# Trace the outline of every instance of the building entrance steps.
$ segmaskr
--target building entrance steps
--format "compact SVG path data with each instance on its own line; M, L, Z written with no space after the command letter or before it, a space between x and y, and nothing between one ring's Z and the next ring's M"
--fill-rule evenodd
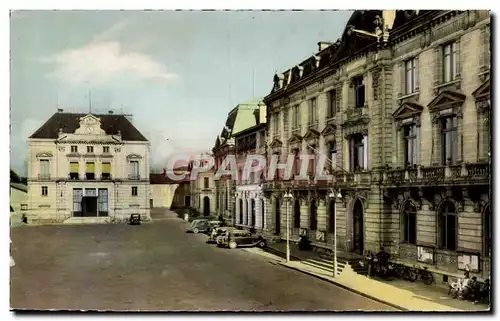
M359 294L402 310L413 311L455 311L459 312L488 311L490 307L486 304L473 304L469 301L454 299L449 296L447 288L436 285L426 285L420 281L412 282L395 278L390 280L375 278L370 278L357 272L351 264L339 263L338 276L333 278L333 262L326 256L313 251L302 251L298 250L295 243L290 242L291 261L287 263L284 259L286 255L286 242L269 244L265 251L255 249L249 252L265 256L276 261L281 265L322 279ZM346 262L354 260L362 260L361 256L338 251L337 255L338 261Z

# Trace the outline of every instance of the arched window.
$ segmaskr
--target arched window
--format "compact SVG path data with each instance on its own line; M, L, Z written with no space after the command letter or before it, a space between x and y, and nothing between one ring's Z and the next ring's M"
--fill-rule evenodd
M414 205L410 202L406 202L403 210L402 217L402 231L403 229L402 241L406 243L412 244L416 244L417 233L416 216L416 209Z
M329 231L330 233L334 233L335 231L335 199L330 199L329 204Z
M317 211L316 202L315 200L311 200L310 207L310 229L312 230L316 230L317 228Z
M296 199L294 202L294 228L300 228L300 200Z
M440 234L441 248L449 250L456 250L457 246L457 218L456 209L455 205L451 202L446 202L441 205L439 213L439 228Z

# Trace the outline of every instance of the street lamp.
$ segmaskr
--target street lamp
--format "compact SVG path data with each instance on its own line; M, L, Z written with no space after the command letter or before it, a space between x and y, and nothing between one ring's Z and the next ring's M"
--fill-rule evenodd
M336 213L336 209L335 207L334 218L334 255L333 259L334 269L334 277L338 276L337 275L338 264L337 259L337 234ZM336 199L342 200L341 199L343 198L339 190L336 195L336 193L332 189L329 195L330 201L336 201Z
M290 223L288 207L288 201L292 199L293 195L288 191L289 192L285 192L284 196L286 203L285 201L286 207L286 262L289 263L290 261Z

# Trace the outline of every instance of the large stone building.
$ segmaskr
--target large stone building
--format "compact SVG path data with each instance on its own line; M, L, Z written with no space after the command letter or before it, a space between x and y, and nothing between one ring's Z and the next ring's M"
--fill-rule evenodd
M249 155L256 155L265 156L266 120L266 106L262 103L256 108L252 119L254 122L253 126L249 127L234 134L238 177L235 188L236 196L235 221L235 225L259 231L263 231L265 222L264 213L264 204L262 188L263 179L262 172L255 168L252 171L245 173L252 165L255 167L256 163L251 165Z
M215 145L212 150L215 161L215 171L217 171L228 155L236 157L235 140L234 136L252 127L256 126L265 121L265 106L261 99L252 99L254 100L239 104L230 111L220 135L216 139ZM223 216L227 224L231 225L235 224L236 202L235 198L236 182L227 176L222 176L215 181L216 187L216 212Z
M340 39L333 43L320 43L316 54L281 74L275 75L273 90L264 100L268 108L268 153L281 155L300 152L328 155L328 170L334 173L335 180L328 183L311 180L303 182L291 181L267 182L265 186L266 226L269 231L285 237L285 212L292 214L292 238L306 233L316 246L332 248L334 231L337 230L337 245L339 250L362 254L368 250L376 252L382 245L395 257L409 264L420 264L439 274L453 275L466 268L481 276L488 277L490 270L491 226L489 146L491 138L489 122L490 102L490 11L354 11ZM285 191L293 193L293 200L282 199ZM342 198L329 197L341 192Z
M77 217L91 220L97 218L113 218L117 220L124 220L134 213L139 213L145 219L150 219L149 149L150 143L132 124L125 116L111 113L102 115L67 113L60 110L28 138L29 151L28 168L28 221L51 222L60 222Z

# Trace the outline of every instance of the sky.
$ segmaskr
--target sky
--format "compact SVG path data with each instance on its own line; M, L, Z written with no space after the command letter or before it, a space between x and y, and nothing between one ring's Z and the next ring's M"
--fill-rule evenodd
M88 112L91 100L92 111L105 113L110 110L132 114L134 125L151 141L151 164L153 168L162 168L169 155L178 152L200 152L210 150L222 129L229 111L239 103L269 94L275 72L282 72L316 53L318 41L334 41L339 38L352 11L242 11L235 12L185 11L17 11L11 13L10 47L11 53L11 167L22 175L26 175L27 153L27 138L60 108L74 112Z

